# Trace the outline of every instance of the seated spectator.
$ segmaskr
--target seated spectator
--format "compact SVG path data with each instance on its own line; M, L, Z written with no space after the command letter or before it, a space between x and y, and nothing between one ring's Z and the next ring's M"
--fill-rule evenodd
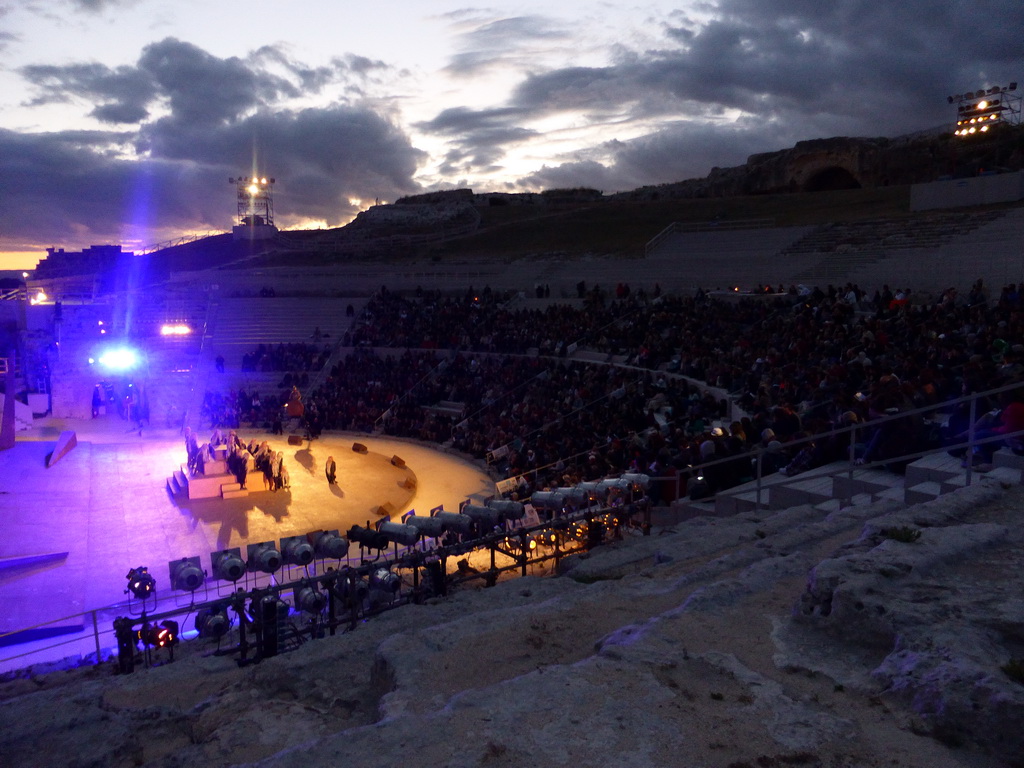
M1010 435L1024 430L1024 394L1020 389L1002 394L1003 406L984 414L975 424L974 439L979 440ZM973 464L990 465L995 451L1007 445L1006 438L987 442L974 447ZM962 433L963 440L968 439L968 433ZM963 463L966 467L967 460L965 455ZM1016 440L1020 440L1019 435Z

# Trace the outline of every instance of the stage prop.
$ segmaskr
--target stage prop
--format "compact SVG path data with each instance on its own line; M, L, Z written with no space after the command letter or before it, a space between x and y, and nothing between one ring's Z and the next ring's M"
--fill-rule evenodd
M205 443L200 450L211 455L212 459L205 461L201 471L191 474L187 465L183 463L166 482L168 490L173 496L183 495L190 499L219 498L235 498L249 496L249 490L240 486L235 475L228 471L227 460L229 451L224 444L212 448ZM250 482L256 480L254 458L246 452L247 466L247 476Z
M7 359L2 360L5 370L5 393L2 420L0 420L0 450L12 449L15 444L15 399L14 395L16 388L13 350Z
M61 434L53 451L49 455L47 459L47 467L53 466L59 460L77 446L77 437L75 431L65 430Z

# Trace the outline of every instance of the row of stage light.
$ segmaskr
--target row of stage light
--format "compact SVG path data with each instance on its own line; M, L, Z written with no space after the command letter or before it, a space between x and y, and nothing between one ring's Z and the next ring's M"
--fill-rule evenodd
M358 567L328 568L320 575L307 574L296 581L247 592L242 589L203 604L192 603L187 610L195 610L195 636L220 641L234 625L229 609L260 638L262 656L268 655L268 642L277 645L278 627L286 626L291 609L308 617L306 627L317 627L329 605L332 613L328 623L332 635L335 618L332 596L351 608L354 623L357 611L382 609L398 601L404 579L395 569L425 567L434 594L444 594L443 557L453 557L484 545L512 557L525 569L526 559L538 546L555 547L571 541L592 546L609 530L617 530L636 510L632 494L647 488L650 479L645 475L636 474L535 493L530 502L540 514L551 517L545 522L526 523L526 506L520 502L490 499L481 506L465 503L459 513L448 513L438 506L427 516L405 515L401 524L383 520L375 528L352 526L346 539L333 530L282 539L278 549L270 542L249 545L247 562L242 562L239 548L210 553L214 578L235 582L247 571L275 572L282 564L307 565L317 557L340 560L346 556L352 541L362 549L383 550L394 544L397 552L395 561L362 561ZM181 608L159 615L120 618L115 622L122 672L134 669L134 655L141 643L149 666L152 652L163 648L172 653L179 640L179 623L172 618ZM168 564L170 580L175 589L193 592L206 581L197 558L185 558ZM130 570L128 591L144 601L155 594L156 582L145 567ZM459 541L436 550L411 551L399 558L397 547L450 533L459 534ZM237 649L244 661L247 647L243 632ZM293 598L289 604L281 595L290 591ZM509 522L520 522L520 526L508 527Z
M438 538L451 533L464 537L489 533L523 519L526 514L526 506L521 502L490 498L482 505L464 504L458 513L444 511L443 507L432 509L429 516L417 516L413 510L403 516L400 524L384 518L372 527L352 526L344 537L336 530L320 530L280 539L279 544L269 541L247 544L244 562L239 547L210 552L210 572L215 580L236 582L247 573L275 573L284 565L306 567L316 560L342 560L348 555L351 543L358 544L361 549L382 551L392 545L413 546L425 538ZM530 501L535 509L554 514L595 504L604 506L613 494L648 488L649 476L640 474L625 474L618 478L582 483L575 486L534 493ZM208 572L202 568L199 555L170 561L168 565L168 578L173 591L194 592L205 584ZM126 592L141 600L155 596L157 583L147 566L139 566L128 571Z
M349 542L336 530L318 530L304 535L282 538L277 545L272 541L247 544L245 562L238 547L210 552L210 571L214 580L236 582L248 572L276 573L283 565L308 566L315 558L339 560L347 557ZM205 583L208 572L202 569L199 555L170 561L168 565L168 578L173 590L193 593ZM131 568L127 575L128 585L125 591L144 601L155 594L157 581L146 566Z

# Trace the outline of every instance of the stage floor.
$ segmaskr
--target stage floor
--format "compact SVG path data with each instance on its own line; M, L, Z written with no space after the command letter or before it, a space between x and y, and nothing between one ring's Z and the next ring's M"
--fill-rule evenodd
M239 498L191 500L170 494L166 480L185 460L184 438L176 429L144 429L140 437L126 421L113 416L92 420L40 419L32 430L17 433L16 447L0 453L0 592L5 602L0 617L0 634L53 622L35 631L39 634L56 633L58 638L14 645L0 643L0 671L94 650L92 615L79 615L100 608L95 620L101 625L141 606L129 604L125 591L129 569L145 565L156 579L160 611L168 604L188 605L193 596L170 590L168 562L199 555L202 569L210 572L210 552L239 546L245 560L246 545L336 528L343 534L352 526L379 521L378 507L385 506L395 521L411 508L424 515L437 505L454 512L466 498L479 502L494 493L494 483L478 466L436 449L398 440L328 432L315 441L289 446L286 437L245 429L237 430L244 440L268 441L272 448L283 452L290 477L290 490L266 491L261 474L251 474L246 482L251 495ZM269 582L269 575L249 576L235 584L209 579L196 594L199 601ZM47 458L63 430L76 432L78 446L47 468ZM10 657L67 637L69 647L14 659ZM337 485L328 485L323 467L330 454L337 462ZM71 642L78 634L89 638L84 649ZM353 452L354 441L366 445L368 453ZM391 464L395 454L405 460L405 469ZM285 572L277 574L281 581L302 576ZM114 644L108 635L102 642L104 649ZM210 436L200 431L201 443Z

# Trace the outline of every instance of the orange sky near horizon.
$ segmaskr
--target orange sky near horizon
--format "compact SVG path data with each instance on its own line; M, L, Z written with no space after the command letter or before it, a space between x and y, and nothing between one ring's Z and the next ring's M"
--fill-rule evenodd
M8 251L6 252L0 252L0 271L14 270L29 271L34 270L38 263L47 256L45 251Z

